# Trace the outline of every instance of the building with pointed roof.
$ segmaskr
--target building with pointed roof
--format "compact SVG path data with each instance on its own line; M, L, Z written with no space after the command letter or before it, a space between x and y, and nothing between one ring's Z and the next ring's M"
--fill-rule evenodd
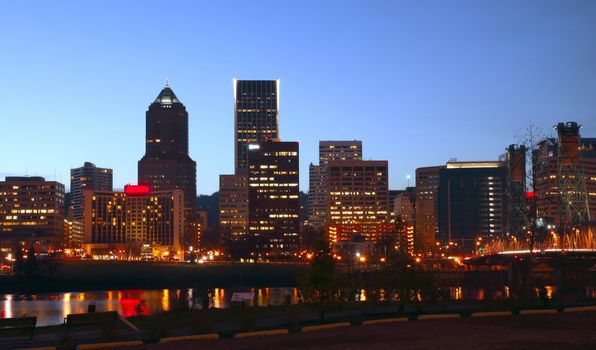
M146 153L138 163L138 183L150 185L151 189L156 191L178 189L183 189L185 216L185 236L192 236L196 234L192 219L196 214L196 162L189 157L189 143L188 114L185 107L176 96L170 86L166 85L146 111Z

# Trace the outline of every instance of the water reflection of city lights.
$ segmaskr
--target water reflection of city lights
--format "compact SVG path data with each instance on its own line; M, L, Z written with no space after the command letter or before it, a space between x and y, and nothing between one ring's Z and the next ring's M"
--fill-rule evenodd
M2 317L9 318L13 317L12 303L13 297L11 294L9 294L5 296L4 304L3 313Z
M169 291L168 289L163 289L162 294L161 305L162 311L169 311L170 308L169 307L170 300Z
M63 299L63 317L64 319L67 315L72 313L71 310L71 293L65 293Z

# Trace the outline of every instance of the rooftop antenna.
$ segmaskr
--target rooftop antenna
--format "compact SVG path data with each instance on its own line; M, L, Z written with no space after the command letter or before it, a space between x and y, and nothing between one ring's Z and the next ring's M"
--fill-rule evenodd
M166 78L166 82L165 87L169 87L170 86L169 83L169 78Z

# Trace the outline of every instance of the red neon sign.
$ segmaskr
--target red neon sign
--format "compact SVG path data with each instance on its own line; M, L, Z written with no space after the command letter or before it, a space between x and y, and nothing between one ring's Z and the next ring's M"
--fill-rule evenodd
M526 192L526 197L530 199L531 198L535 198L536 196L535 192Z
M147 184L140 184L138 185L125 185L124 190L126 195L129 196L146 196L150 194L150 186Z

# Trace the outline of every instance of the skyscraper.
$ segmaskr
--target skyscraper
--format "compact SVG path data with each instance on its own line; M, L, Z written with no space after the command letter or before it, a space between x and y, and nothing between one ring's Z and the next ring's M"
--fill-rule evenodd
M327 200L327 225L329 241L337 247L343 242L364 241L376 244L389 237L392 231L389 223L388 202L388 161L383 161L345 160L341 161L329 161L327 167L326 192L328 193Z
M308 218L310 226L320 228L324 225L326 218L326 201L325 184L324 182L325 178L326 166L322 165L315 165L311 163L309 166L309 218Z
M525 236L525 228L528 227L530 222L527 208L526 191L526 156L527 150L524 145L512 145L507 148L505 159L507 167L507 176L506 189L508 203L506 215L507 231L510 235L515 235L519 237Z
M196 235L196 224L193 219L196 215L196 162L191 159L188 151L189 145L188 114L185 107L176 96L167 84L161 91L146 113L146 153L138 163L138 184L149 184L152 191L158 191L176 189L182 189L184 197L185 235L192 237Z
M247 162L248 151L247 146L249 143L262 142L268 140L279 138L278 120L279 108L279 80L234 80L234 91L235 143L235 174L247 173Z
M249 232L248 243L251 256L265 258L279 258L286 259L299 250L299 243L299 147L298 142L290 142L268 141L270 142L252 143L248 145L248 179L249 191L248 214Z
M505 212L507 204L506 191L507 171L505 163L496 161L486 161L482 162L448 162L445 168L440 169L438 194L439 200L439 234L441 241L445 246L449 242L458 244L458 248L470 252L474 251L476 237L497 237L503 235L505 231Z
M248 175L220 175L219 192L219 228L220 242L225 246L229 248L231 245L245 240L248 233Z
M220 240L234 257L247 255L244 252L249 250L248 235L249 208L248 203L249 198L248 175L248 143L259 143L272 140L278 140L279 135L278 126L279 100L279 80L234 80L234 157L235 173L231 175L220 175Z
M596 138L581 138L579 132L580 126L574 122L557 124L558 139L549 138L541 141L533 152L534 184L537 209L537 217L555 223L561 233L569 233L573 227L578 227L586 224L596 217Z
M356 140L351 141L319 141L319 165L310 164L309 171L309 223L315 227L322 227L326 219L326 191L325 179L327 162L334 160L362 160L362 141Z
M417 252L428 252L435 248L435 242L439 239L438 210L438 198L439 172L444 166L434 166L432 167L422 167L416 169L416 211L414 241L414 250Z
M82 167L80 167L71 169L70 185L71 203L73 213L72 217L76 220L82 220L83 216L83 196L82 191L85 189L101 190L106 191L111 191L113 184L112 169L106 168L98 168L92 163L86 161Z

